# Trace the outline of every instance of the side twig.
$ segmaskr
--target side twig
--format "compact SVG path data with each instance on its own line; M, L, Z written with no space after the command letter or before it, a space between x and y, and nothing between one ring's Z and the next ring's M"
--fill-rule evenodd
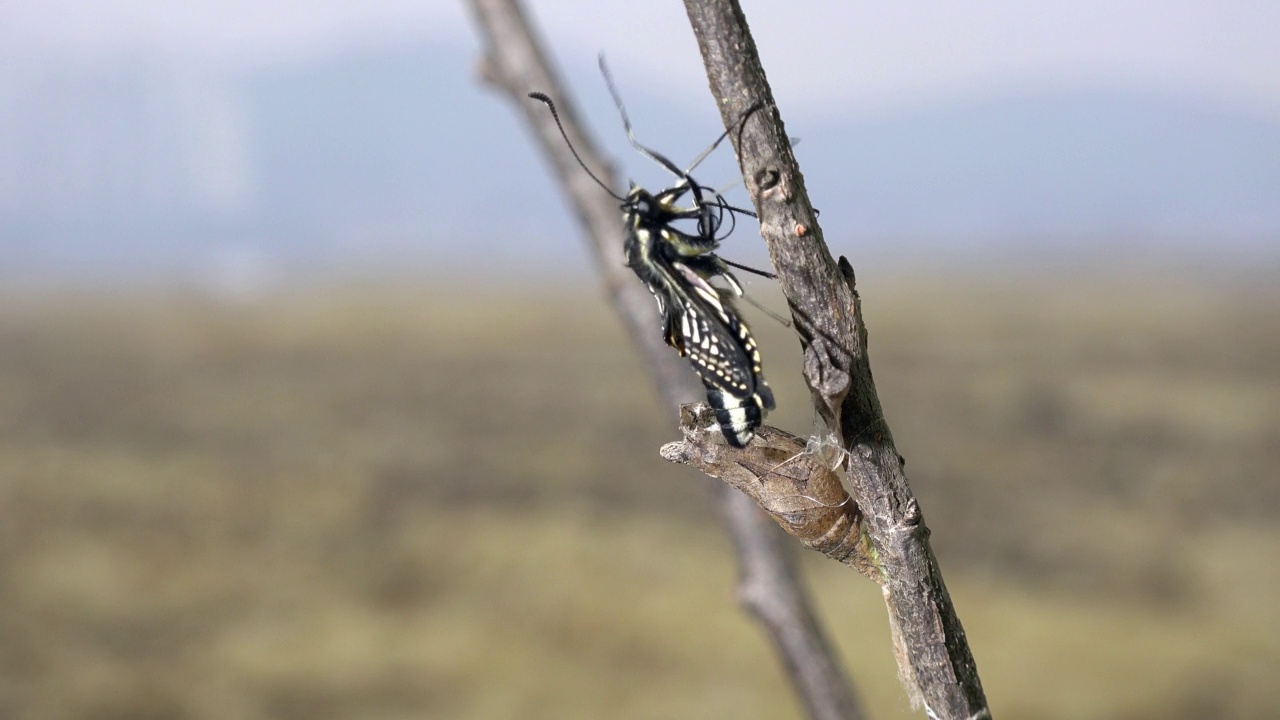
M573 106L531 30L523 12L516 0L472 0L470 4L486 45L480 68L482 77L511 96L556 174L588 238L607 292L635 343L639 346L669 407L703 395L701 387L684 363L664 343L652 296L624 266L621 216L616 204L579 169L542 105L526 99L525 94L536 89L555 98L565 130L586 164L601 178L612 179L613 173L582 129ZM855 695L819 623L806 590L795 569L795 559L783 537L750 499L722 484L716 484L721 509L734 543L740 566L739 600L765 627L797 693L811 718L818 720L848 720L862 717Z
M991 717L974 661L928 540L929 532L907 480L877 397L867 353L867 334L851 265L843 257L838 264L827 249L742 10L736 0L686 0L685 5L706 65L710 86L728 128L750 108L762 107L738 132L730 133L779 281L802 339L804 375L817 411L839 439L853 500L863 517L888 607L901 680L914 704L922 705L930 717L951 720Z

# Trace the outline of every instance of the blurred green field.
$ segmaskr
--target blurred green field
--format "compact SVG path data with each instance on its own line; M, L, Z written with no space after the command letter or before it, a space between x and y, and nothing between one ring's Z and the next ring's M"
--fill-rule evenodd
M490 289L332 283L249 301L222 302L186 292L0 294L0 717L26 719L735 717L799 717L798 709L761 635L733 604L735 565L701 477L660 461L656 449L677 432L595 289ZM861 281L877 383L997 718L1275 718L1280 708L1280 290L1180 280L900 277ZM883 605L876 587L837 564L807 553L808 574L864 701L875 718L911 716L895 675ZM781 402L773 423L804 435L815 428L798 375L798 345L787 329L756 315L768 376Z

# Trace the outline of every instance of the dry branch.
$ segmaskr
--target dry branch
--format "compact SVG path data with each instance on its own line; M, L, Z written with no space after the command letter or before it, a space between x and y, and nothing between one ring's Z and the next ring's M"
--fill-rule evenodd
M642 284L625 269L622 255L623 231L619 207L579 169L543 106L524 97L535 89L556 99L566 131L587 165L606 181L614 175L578 122L574 107L554 73L516 0L472 0L471 6L486 45L480 71L483 78L509 95L551 164L590 243L603 284L634 342L641 348L656 383L670 408L702 395L702 388L686 365L663 341L652 298ZM716 484L721 509L734 543L740 565L739 600L764 626L797 694L814 720L847 720L862 717L856 697L818 621L811 602L795 568L795 559L784 538L749 499L721 484Z
M801 338L804 355L804 375L816 409L839 440L854 501L864 517L889 611L901 679L914 704L922 704L931 718L966 720L990 716L972 655L928 541L929 532L905 477L902 458L896 451L877 396L867 353L867 337L852 267L843 257L837 264L827 248L741 8L735 0L686 0L687 11L703 56L711 89L728 128L752 108L763 108L730 135L774 265Z

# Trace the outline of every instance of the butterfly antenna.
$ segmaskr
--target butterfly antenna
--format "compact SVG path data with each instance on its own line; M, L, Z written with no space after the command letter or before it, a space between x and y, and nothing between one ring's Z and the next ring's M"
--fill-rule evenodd
M693 160L691 164L684 173L686 175L690 174L699 165L728 137L729 131L727 128L715 141Z
M590 177L611 196L621 202L626 202L626 199L616 193L598 177L594 174L581 158L568 137L559 117L557 109L550 97L543 93L535 91L529 93L528 96L543 103L548 107L557 126L563 138L577 162Z
M599 67L612 97L619 112L630 143L637 151L661 165L674 175L685 180L689 180L687 171L683 173L671 160L639 143L634 134L631 124L618 90L602 53L599 57Z
M690 173L727 138L731 130L736 128L740 129L754 112L763 107L763 103L758 103L746 111L743 115L741 119L734 124L733 128L728 128L707 148L694 160L686 172L686 174Z

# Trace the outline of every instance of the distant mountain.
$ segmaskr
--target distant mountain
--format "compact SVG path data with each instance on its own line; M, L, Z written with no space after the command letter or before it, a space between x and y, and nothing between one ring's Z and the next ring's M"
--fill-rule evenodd
M404 47L376 50L240 77L212 76L137 60L89 69L30 68L0 76L0 94L10 109L0 119L0 275L59 273L199 272L210 267L332 270L365 263L466 269L481 266L540 269L585 267L576 230L541 161L505 99L476 84L470 49ZM1080 243L1140 243L1232 253L1272 253L1280 244L1280 123L1196 100L1137 91L1039 88L837 123L790 118L789 131L804 138L797 151L828 237L867 246L897 244L995 251L1059 251ZM691 157L720 130L711 111L692 117L624 75L622 83L642 138L678 158ZM644 182L662 182L660 173L629 150L594 67L570 73L597 134L628 172ZM712 185L732 178L732 160L724 153L699 172Z
M1043 235L1077 237L1119 233L1169 239L1239 240L1260 237L1280 238L1280 122L1252 117L1196 101L1137 92L1078 90L1055 92L1010 93L958 105L940 106L808 132L800 151L821 146L820 157L804 158L807 176L818 193L838 187L851 202L845 206L850 230L876 233L975 236Z

